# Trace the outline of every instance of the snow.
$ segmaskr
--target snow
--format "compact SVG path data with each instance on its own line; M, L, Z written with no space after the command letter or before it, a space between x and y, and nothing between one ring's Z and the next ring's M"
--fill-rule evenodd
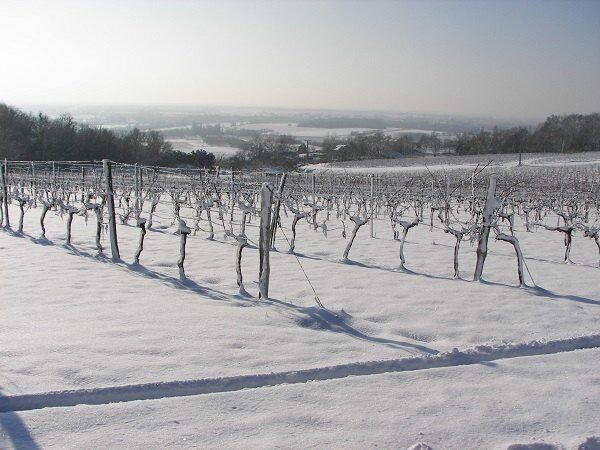
M388 128L380 129L360 127L335 128L305 127L300 126L296 123L276 123L253 123L245 124L233 127L237 129L243 129L257 131L265 131L276 134L283 134L297 137L298 138L312 138L320 140L328 136L335 136L339 138L347 137L353 134L371 134L377 132L383 132L384 134L396 137L407 134L428 134L436 133L438 136L451 137L449 133L438 132L431 130L404 128Z
M509 168L518 166L519 154L485 154L483 155L445 156L429 157L410 157L399 159L386 159L309 164L301 168L311 172L356 173L390 173L434 170L442 170L450 168L457 169L474 169L478 164L484 165L492 161L491 166ZM600 158L596 152L582 152L570 154L540 154L530 153L522 155L522 165L530 167L564 167L586 165L600 165Z
M230 156L240 151L240 148L228 146L216 146L206 145L202 138L188 138L169 138L165 140L171 143L174 150L188 153L199 149L203 149L210 153L212 153L216 156L222 155L226 156Z
M200 447L205 448L305 448L309 447L362 448L377 446L385 448L407 448L420 441L435 449L505 449L512 443L557 442L572 448L598 433L600 350L594 349L536 357L508 359L486 364L377 375L195 396L60 408L48 408L0 415L4 429L11 429L13 442L25 443L30 437L43 447L77 448L131 446L142 448Z
M370 238L367 225L359 230L347 264L340 261L346 243L332 218L327 238L300 220L295 251L325 307L317 308L313 293L281 232L277 236L277 252L271 253L270 301L239 295L235 280L235 240L225 237L215 220L215 240L207 240L205 230L188 237L185 266L188 281L178 277L179 236L167 205L160 204L137 267L132 263L140 229L118 224L121 263L98 254L94 247L95 220L74 216L72 246L65 246L65 219L49 211L46 221L47 240L40 239L39 208L26 211L23 236L8 230L0 230L0 302L2 310L0 392L0 447L55 446L66 448L105 446L167 447L197 445L203 447L382 447L407 448L420 442L433 448L507 448L509 444L555 443L571 448L600 433L600 289L597 251L592 241L576 233L569 266L562 264L562 236L542 229L527 234L518 223L516 233L537 287L517 288L516 263L511 245L491 240L483 283L467 281L475 266L475 248L464 243L460 251L462 280L452 280L453 237L423 224L411 229L404 248L407 271L398 271L398 246L386 221L375 221L376 238ZM244 248L242 264L246 289L257 298L258 248ZM258 242L257 218L246 227L250 244ZM12 223L19 221L17 204L10 206ZM291 216L283 219L285 234L290 237Z
M236 147L226 146L217 146L203 145L201 148L207 151L207 152L215 154L215 156L225 156L229 157L241 151L241 149Z
M234 128L258 131L263 131L263 130L277 134L283 134L293 136L300 138L324 138L328 136L346 137L354 133L374 132L378 130L371 128L331 128L309 127L303 127L299 126L295 123L285 124L287 123L254 123L250 124L243 124Z

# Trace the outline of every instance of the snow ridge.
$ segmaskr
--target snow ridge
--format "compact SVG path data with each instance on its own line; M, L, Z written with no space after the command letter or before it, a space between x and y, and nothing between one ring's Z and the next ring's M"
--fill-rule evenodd
M174 397L189 396L257 388L287 384L293 384L358 376L468 365L503 359L551 354L583 349L600 348L600 334L546 341L536 340L525 343L509 344L480 345L463 351L457 349L435 355L427 355L387 360L360 362L276 373L244 375L183 381L162 382L50 392L8 396L0 396L0 412L22 411L52 407L64 407L82 404L93 405Z

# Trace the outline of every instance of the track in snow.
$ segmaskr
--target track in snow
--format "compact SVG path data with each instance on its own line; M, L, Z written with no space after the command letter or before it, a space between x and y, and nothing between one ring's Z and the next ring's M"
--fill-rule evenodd
M74 390L61 391L0 397L0 413L38 409L49 407L63 407L79 405L96 405L123 402L188 396L235 391L243 389L259 388L284 384L295 384L313 381L338 379L348 377L469 365L510 358L552 354L583 349L600 348L600 334L548 341L535 341L519 344L505 344L489 346L479 346L463 351L455 349L451 352L442 353L432 356L421 356L379 361L360 362L324 367L266 374L256 374L182 381L163 382Z

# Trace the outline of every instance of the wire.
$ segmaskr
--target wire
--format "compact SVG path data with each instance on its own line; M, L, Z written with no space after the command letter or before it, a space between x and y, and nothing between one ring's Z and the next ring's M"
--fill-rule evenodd
M314 287L296 254L292 252L302 271L315 296L315 300L316 302L319 307L324 308L324 307ZM291 245L291 244L285 233L282 226L281 228L281 226L279 227L281 231L289 245Z

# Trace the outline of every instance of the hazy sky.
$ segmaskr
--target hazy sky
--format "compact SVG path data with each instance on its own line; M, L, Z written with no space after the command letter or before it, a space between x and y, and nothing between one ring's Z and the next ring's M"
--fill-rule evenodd
M600 111L600 1L382 1L301 1L101 0L53 1L0 0L0 101L17 105L30 103L133 104L177 104L362 109L542 117L552 113Z

